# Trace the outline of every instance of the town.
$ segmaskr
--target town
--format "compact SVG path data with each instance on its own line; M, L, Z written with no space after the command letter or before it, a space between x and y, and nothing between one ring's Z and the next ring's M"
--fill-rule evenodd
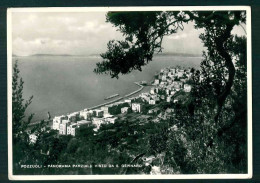
M131 120L139 119L140 121L145 122L151 120L154 122L159 122L161 118L162 120L172 115L175 109L169 107L166 111L162 111L158 105L163 102L168 103L177 103L181 97L185 97L191 90L192 86L191 82L190 82L192 75L191 69L187 69L170 67L162 69L159 73L155 74L154 79L151 83L152 86L149 92L142 93L138 96L129 98L119 101L104 105L94 109L93 108L89 109L87 108L83 110L65 115L59 116L54 116L52 123L52 129L57 130L59 135L67 135L76 136L78 130L83 126L88 126L93 125L95 133L98 133L99 128L103 125L109 124L113 124L118 121L131 117ZM37 139L37 134L33 133L29 137L31 143L35 143ZM146 80L135 84L141 85L141 89L147 84Z

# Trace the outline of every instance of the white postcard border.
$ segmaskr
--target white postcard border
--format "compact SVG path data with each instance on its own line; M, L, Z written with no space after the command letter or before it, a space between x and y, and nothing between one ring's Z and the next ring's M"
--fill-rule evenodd
M38 8L8 8L7 13L7 81L8 111L7 115L8 119L8 176L10 180L102 180L109 179L107 180L116 179L120 180L133 179L247 179L252 178L253 171L252 132L252 69L251 26L251 10L250 6L170 6L166 7L165 6L161 7L72 7L74 8L66 7L62 7L58 8L54 7ZM248 174L204 174L170 175L13 175L12 142L12 13L15 12L91 12L124 11L168 11L175 11L179 10L184 11L194 11L227 10L245 10L247 18L246 28L247 32L247 94L248 116Z

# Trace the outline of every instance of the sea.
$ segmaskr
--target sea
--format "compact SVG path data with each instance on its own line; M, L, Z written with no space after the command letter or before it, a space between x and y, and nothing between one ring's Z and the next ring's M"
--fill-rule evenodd
M98 56L62 56L43 55L39 56L13 57L13 64L16 59L17 61L20 74L24 81L24 86L23 97L25 100L32 96L33 96L32 102L26 110L26 117L30 114L35 113L32 122L40 121L47 118L48 111L52 117L77 111L110 101L104 99L107 97L115 94L119 94L119 97L130 93L140 88L133 82L144 81L151 82L156 72L158 72L163 68L172 66L174 67L178 66L188 68L194 67L198 69L202 60L202 57L181 56L171 55L155 55L152 61L147 65L142 67L142 71L134 71L126 75L120 75L118 79L112 78L108 75L100 75L93 72L97 62L102 61L102 58Z

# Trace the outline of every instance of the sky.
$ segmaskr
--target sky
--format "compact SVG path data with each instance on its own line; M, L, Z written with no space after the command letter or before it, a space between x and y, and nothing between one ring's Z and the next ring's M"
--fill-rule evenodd
M113 39L118 40L122 40L123 36L112 24L105 21L105 16L106 12L93 12L75 13L71 12L67 13L41 12L12 12L12 53L19 56L26 56L36 54L59 54L82 55L100 54L106 51L108 41ZM192 22L184 25L184 30L172 35L164 37L162 45L163 49L163 52L172 53L180 53L197 54L201 55L203 49L203 45L198 35L204 31L194 29L194 25ZM245 34L243 29L239 26L234 28L233 33L236 34L241 35Z

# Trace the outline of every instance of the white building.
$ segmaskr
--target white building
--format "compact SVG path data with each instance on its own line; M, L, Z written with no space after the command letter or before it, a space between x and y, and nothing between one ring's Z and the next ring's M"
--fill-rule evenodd
M118 118L119 117L108 117L110 118L106 118L105 121L105 122L110 124L110 123L114 124Z
M167 79L167 82L169 85L173 82L172 79Z
M167 102L170 102L171 100L171 96L168 96L166 99Z
M167 83L162 81L160 84L160 87L162 87L166 85Z
M183 77L184 71L181 72L180 70L177 74L177 76L180 77L178 78Z
M109 114L109 108L110 108L107 104L106 106L102 106L101 109L102 110L104 111L104 114Z
M84 119L88 119L89 113L90 115L89 111L80 111L80 117Z
M188 79L191 79L192 75L192 73L188 73L187 75Z
M174 108L167 108L166 111L166 113L173 113L175 111Z
M172 71L171 73L170 71L168 74L168 77L172 77L173 75Z
M155 109L151 109L147 112L150 114L156 113L161 109L157 108L153 108Z
M152 94L155 94L154 88L151 88L150 93L150 94L154 95Z
M67 126L67 135L70 135L75 136L76 134L76 128L78 127L77 124L78 123L73 123Z
M162 78L163 81L166 81L167 80L167 76L165 75L163 75Z
M121 113L128 113L129 109L129 107L125 107L121 108Z
M93 125L94 125L97 127L93 130L96 131L100 128L101 124L103 124L105 122L104 118L93 118L93 122L92 120Z
M187 78L185 79L180 79L180 81L185 82L187 82L188 79Z
M163 72L164 74L168 75L169 71L168 67L167 69L166 67Z
M172 83L174 87L174 88L178 88L178 89L182 88L183 82L179 81L173 81L173 83Z
M173 74L176 73L176 69L175 68L171 68L170 70Z
M59 130L59 125L61 124L62 120L68 119L67 118L67 117L63 115L61 116L55 116L53 119L53 129L55 130Z
M184 84L184 91L186 92L190 92L191 90L191 85L187 84Z
M87 112L86 117L88 117L83 119L87 120L91 120L91 119L93 115L93 111L91 110Z
M78 112L73 112L73 113L66 115L68 116L68 120L71 122L76 122L79 117L80 113Z
M159 97L163 100L165 100L165 97L166 96L162 95Z
M200 82L204 80L204 78L201 74L200 77Z
M150 97L149 98L149 93L143 93L139 95L142 99L148 102Z
M158 95L152 95L151 98L152 99L156 101L159 101L160 100Z
M91 117L94 116L94 111L93 110L89 110L88 113L88 117L90 114Z
M77 121L77 123L68 123L67 126L67 135L69 135L76 136L77 132L77 131L81 126L86 125L90 125L91 123L91 121L83 120L79 120L81 121Z
M94 110L94 111L96 115L96 117L102 118L104 114L104 111L99 109L98 109Z
M133 98L129 99L131 98L127 99L124 101L124 102L128 104L130 107L131 105L131 104L134 99Z
M177 92L173 90L172 90L171 93L171 95L173 95Z
M34 144L35 143L36 143L38 136L34 133L33 133L29 135L29 139L30 143Z
M70 121L68 120L62 120L62 122L59 126L59 134L63 135L67 135L67 126L70 125Z
M156 103L156 101L152 99L150 99L149 102L150 105L155 105Z
M133 103L132 106L132 111L137 112L141 112L141 104L139 103Z
M157 85L160 83L159 79L155 79L154 84Z
M112 104L110 105L112 106L118 106L124 104L126 102L122 102L118 101L120 102L116 102Z
M90 125L91 123L91 121L85 120L79 120L81 121L77 121L76 125L77 123L77 126L87 125Z

